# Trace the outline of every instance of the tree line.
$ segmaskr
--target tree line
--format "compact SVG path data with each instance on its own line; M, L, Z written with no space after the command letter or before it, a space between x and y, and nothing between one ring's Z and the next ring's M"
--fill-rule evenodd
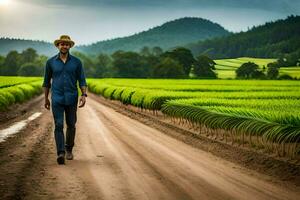
M144 47L138 52L119 50L110 55L101 53L96 56L88 55L78 51L71 52L72 55L76 56L82 61L85 71L86 77L97 78L178 78L193 78L214 79L218 77L215 71L215 67L216 63L209 57L201 54L195 57L189 49L182 47L178 47L164 52L160 47ZM13 76L43 76L45 64L48 58L44 55L39 55L36 50L32 48L28 48L20 53L16 51L10 51L5 57L0 55L0 75ZM286 67L288 59L280 57L276 62L267 64L267 68L260 69L257 64L250 62L242 64L236 71L236 78L241 79L292 79L292 77L285 75L279 75L279 70L281 66Z
M280 66L280 64L281 58L276 61L277 62L269 63L267 65L267 69L265 66L261 69L256 63L250 62L244 63L235 71L236 73L236 78L239 79L271 79L276 80L274 79L283 80L293 80L293 79L297 80L299 78L294 78L287 74L284 74L280 75L279 72L281 64Z
M217 78L216 74L213 71L215 62L206 56L202 55L195 58L189 49L178 47L168 51L164 51L159 47L144 47L138 52L119 50L110 55L101 53L96 56L88 55L78 51L71 52L73 55L78 57L82 61L85 71L87 77L98 78L120 77L125 78L189 78L192 73L192 77L205 78ZM0 56L0 75L15 76L43 76L45 63L48 58L44 55L39 55L36 50L32 48L28 48L20 53L16 51L11 51L5 56Z
M45 65L47 58L47 56L43 55L38 55L38 54L35 49L31 48L27 48L29 49L23 50L20 54L19 52L14 50L9 52L6 56L1 56L0 54L0 75L11 76L39 76L43 75L44 71L43 66Z

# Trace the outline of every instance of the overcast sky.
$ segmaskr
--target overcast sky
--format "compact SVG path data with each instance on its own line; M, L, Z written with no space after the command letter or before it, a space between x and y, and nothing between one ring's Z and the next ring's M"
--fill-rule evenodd
M230 31L237 32L256 25L262 24L268 21L286 17L291 14L300 15L300 0L165 0L64 0L0 0L0 37L8 37L45 40L51 42L62 34L68 34L75 40L76 44L89 44L96 41L131 35L150 28L154 26L160 25L167 21L187 16L200 17L205 18L220 24Z

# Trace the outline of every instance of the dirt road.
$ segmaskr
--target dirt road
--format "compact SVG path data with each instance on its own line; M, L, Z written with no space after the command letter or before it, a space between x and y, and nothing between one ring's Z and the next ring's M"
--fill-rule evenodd
M280 186L269 181L269 177L246 169L179 141L157 130L121 114L89 97L86 107L79 109L78 114L77 132L74 150L74 160L66 161L66 165L57 165L52 128L52 117L50 112L44 110L40 103L36 109L42 111L42 116L35 121L35 125L24 131L32 130L19 141L20 145L25 144L26 148L15 150L4 149L15 159L5 160L11 164L4 163L2 155L1 168L5 167L8 173L0 172L2 181L0 183L5 189L0 190L3 196L7 198L24 199L115 199L119 200L126 199L178 199L182 200L195 199L300 199L300 188L285 186ZM3 178L12 179L6 183ZM17 162L18 158L24 161L23 163ZM40 142L32 142L36 139ZM14 170L8 168L14 166Z

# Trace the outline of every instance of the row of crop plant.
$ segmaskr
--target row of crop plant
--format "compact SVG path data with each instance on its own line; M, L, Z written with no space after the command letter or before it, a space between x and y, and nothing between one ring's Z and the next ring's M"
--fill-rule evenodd
M41 80L34 80L33 82L19 83L12 86L0 88L0 110L2 111L6 110L9 106L15 103L21 103L25 101L42 92L42 84Z
M0 76L0 88L3 88L12 86L20 84L33 82L36 81L41 80L41 78L39 77L24 77L8 76Z
M258 148L262 148L270 152L277 153L278 155L294 157L299 155L300 129L300 101L299 82L293 81L249 81L223 80L217 81L203 80L149 80L139 79L135 80L129 79L92 79L88 81L89 90L106 98L120 101L124 104L131 104L144 110L161 111L164 115L169 117L179 123L187 123L196 130L214 138L241 145L249 145Z
M161 111L165 114L180 121L179 123L188 122L195 130L199 130L199 133L204 133L216 139L224 140L241 145L249 144L256 147L265 149L271 152L275 152L279 155L293 157L297 156L299 153L300 143L300 125L299 108L292 114L285 112L281 113L275 110L274 112L257 110L240 107L236 108L228 107L223 107L219 108L207 106L196 106L180 100L171 100L163 104ZM196 101L199 99L194 99L192 100Z

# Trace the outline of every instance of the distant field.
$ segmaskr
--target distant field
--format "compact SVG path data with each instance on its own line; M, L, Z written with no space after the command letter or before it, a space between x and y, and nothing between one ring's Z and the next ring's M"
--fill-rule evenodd
M276 61L276 59L253 58L248 57L240 57L242 58L228 59L224 59L214 60L216 63L216 71L218 75L218 78L225 79L230 78L234 79L236 75L235 72L236 69L246 62L253 62L257 64L260 68L267 67L267 64ZM285 74L287 74L293 77L295 77L300 78L300 67L289 67L285 68L281 68L280 71L280 75Z

